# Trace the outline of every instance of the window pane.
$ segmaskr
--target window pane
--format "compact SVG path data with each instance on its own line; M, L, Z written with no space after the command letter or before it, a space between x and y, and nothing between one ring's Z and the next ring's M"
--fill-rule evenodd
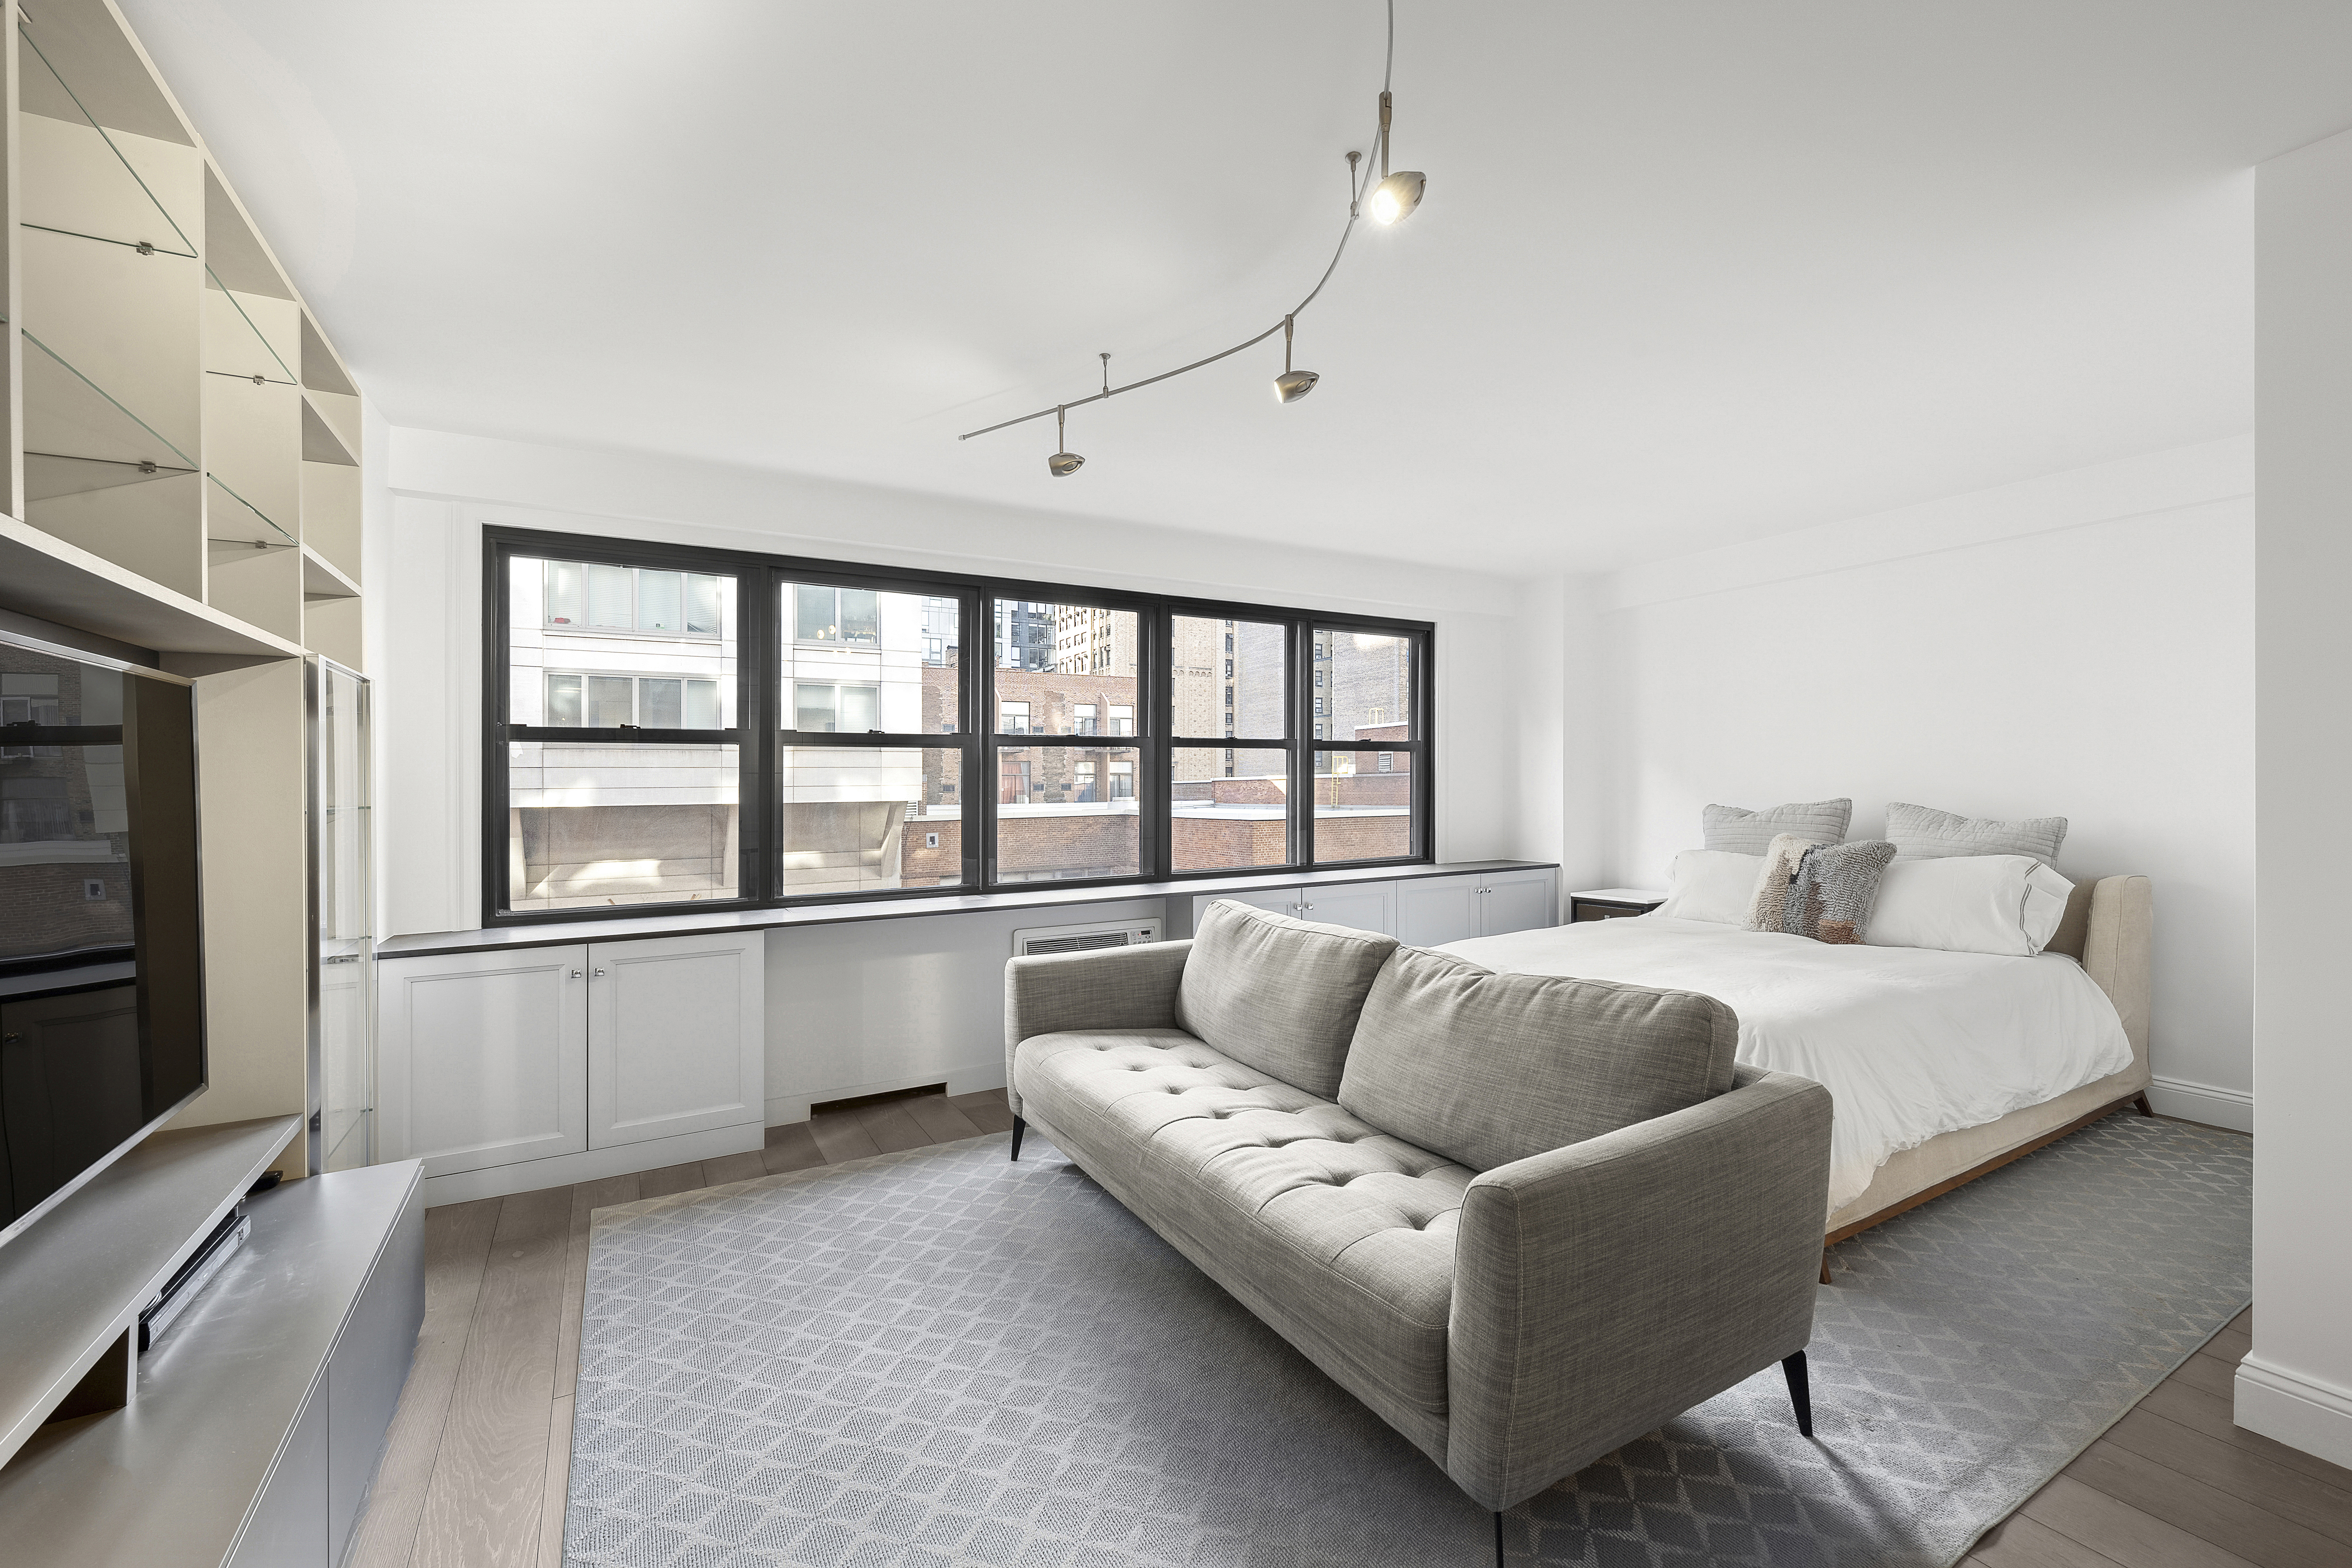
M718 636L723 629L719 578L709 574L695 574L687 577L686 628L690 634Z
M683 574L677 572L642 570L638 575L637 626L638 630L677 633L683 630Z
M782 601L794 632L780 648L785 679L868 689L872 706L838 714L838 731L878 730L896 734L955 732L960 727L959 672L952 658L935 664L926 657L926 624L952 636L954 610L951 599L942 609L935 596L801 584L784 585ZM857 700L844 695L843 705Z
M780 890L789 896L869 891L901 887L954 886L963 881L961 832L961 751L944 748L786 747L782 757Z
M837 725L842 732L864 732L879 730L879 687L864 685L845 686L839 688Z
M1403 637L1320 628L1315 632L1318 677L1328 672L1328 681L1318 681L1328 692L1326 726L1319 733L1332 740L1368 741L1410 739L1412 683L1412 640Z
M794 727L803 731L830 732L835 731L836 688L830 685L795 682Z
M1134 748L1004 747L999 752L997 873L1002 881L1014 882L1138 875L1137 786L1139 753Z
M1074 735L1104 732L1097 718L1106 711L1129 718L1127 728L1107 731L1132 735L1139 616L1132 612L1019 601L995 600L999 657L994 677L1002 733ZM1025 724L1015 730L1006 717L1016 710L1025 714Z
M581 701L582 678L575 674L550 674L547 678L547 706L544 722L551 726L578 727L582 722Z
M631 570L625 567L590 563L584 568L587 581L587 624L595 627L626 629L634 626Z
M875 591L845 589L840 590L841 640L845 644L863 647L877 646L879 631L878 595Z
M732 626L737 579L730 575L646 570L643 596L635 591L632 568L515 556L509 562L509 721L519 724L605 727L627 723L716 729L732 728L737 686ZM638 630L634 608L642 598L650 620L666 613L674 624L680 594L698 595L717 630ZM692 721L680 719L680 683L716 700ZM637 713L638 679L667 683L644 695L653 710Z
M1000 698L998 704L999 721L997 732L1001 734L1025 734L1030 732L1030 705L1027 701L1007 700Z
M677 679L645 679L639 681L640 716L636 721L644 727L673 729L683 727L681 681Z
M1288 734L1285 711L1286 628L1278 624L1178 616L1172 618L1171 733L1181 736L1278 740Z
M1178 748L1171 752L1171 847L1173 870L1190 871L1278 866L1287 864L1287 769L1285 751L1278 747L1231 749Z
M1134 725L1134 711L1132 704L1115 704L1110 707L1107 733L1117 736L1131 736L1135 733Z
M716 729L728 727L720 721L719 685L716 680L689 679L685 682L685 700L683 727L692 729Z
M793 590L795 607L795 639L801 641L837 641L836 590L827 585L799 584Z
M680 745L553 742L509 744L509 908L517 911L733 899L738 897L738 749L727 744Z
M1411 752L1320 752L1314 753L1316 774L1313 783L1314 847L1317 863L1400 858L1412 854L1411 809ZM1391 761L1389 771L1380 771L1379 763L1384 755Z
M614 728L635 722L633 711L632 694L633 680L626 677L589 676L584 679L585 698L583 723L589 728Z
M579 624L583 612L582 566L573 563L547 562L543 563L545 574L545 623L551 626Z

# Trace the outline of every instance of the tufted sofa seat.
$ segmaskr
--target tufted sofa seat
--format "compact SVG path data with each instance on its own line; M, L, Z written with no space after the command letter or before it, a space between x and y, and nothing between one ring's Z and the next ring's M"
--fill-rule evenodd
M1089 1149L1088 1172L1159 1228L1168 1226L1286 1303L1293 1335L1317 1362L1342 1361L1382 1393L1379 1407L1435 1419L1445 1412L1446 1328L1452 1291L1454 1231L1465 1192L1475 1173L1387 1134L1326 1101L1231 1059L1180 1029L1146 1029L1118 1034L1064 1033L1031 1037L1020 1052L1024 1116L1064 1131L1072 1144ZM1154 1195L1181 1193L1181 1206L1155 1203Z
M1032 1128L1490 1508L1507 1507L1776 1360L1799 1390L1828 1176L1829 1095L1811 1081L1733 1067L1738 1022L1721 1003L1691 994L1557 977L1504 975L1380 936L1213 904L1192 942L1012 961L1007 976L1007 1076L1016 1160Z

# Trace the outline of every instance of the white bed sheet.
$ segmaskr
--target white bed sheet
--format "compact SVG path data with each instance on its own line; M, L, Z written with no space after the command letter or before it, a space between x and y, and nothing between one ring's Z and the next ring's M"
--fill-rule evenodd
M1441 949L1496 971L1594 978L1700 992L1727 1003L1739 1016L1738 1061L1812 1079L1829 1089L1834 1100L1828 1207L1832 1213L1863 1193L1887 1158L1946 1131L1979 1125L2125 1068L2131 1061L2131 1047L2112 1002L2074 960L2056 953L2025 957L1824 943L1795 936L1652 915L1579 923L1454 942Z

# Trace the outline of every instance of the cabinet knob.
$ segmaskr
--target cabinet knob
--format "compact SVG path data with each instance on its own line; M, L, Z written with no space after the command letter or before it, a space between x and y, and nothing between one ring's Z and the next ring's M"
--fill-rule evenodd
M570 972L570 978L576 980L582 978L583 972L579 969L575 968Z
M604 968L598 966L593 971L593 977L604 977L606 973Z
M1317 907L1308 902L1300 906L1301 910L1307 911L1311 911Z

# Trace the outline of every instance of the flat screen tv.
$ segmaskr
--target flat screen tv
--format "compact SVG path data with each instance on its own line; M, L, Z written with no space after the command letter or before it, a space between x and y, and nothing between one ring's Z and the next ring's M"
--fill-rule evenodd
M199 910L194 717L192 687L184 680L0 630L0 1244L16 1236L204 1089L206 1079Z

